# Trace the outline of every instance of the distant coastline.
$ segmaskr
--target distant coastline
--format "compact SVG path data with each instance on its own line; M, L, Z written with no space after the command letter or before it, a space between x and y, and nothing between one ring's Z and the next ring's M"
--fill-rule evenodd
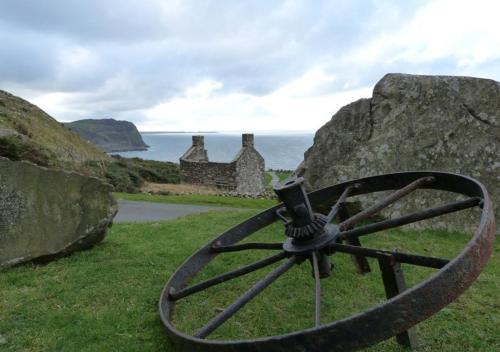
M212 131L138 131L142 134L215 134L220 133L222 132Z
M149 146L147 147L138 147L132 148L116 149L106 150L105 153L109 155L116 154L124 152L135 152L148 151L149 147Z
M192 144L191 135L196 134L205 134L205 143L211 161L230 162L241 147L241 134L234 132L188 132L182 133L169 131L169 133L159 132L147 133L141 132L145 142L151 147L146 151L138 152L119 152L122 157L137 157L149 160L167 161L178 163L180 157ZM303 161L304 153L313 143L314 133L301 132L289 133L279 131L270 131L266 133L255 132L255 147L265 159L266 168L288 170L294 170Z
M229 134L229 135L233 134L252 133L256 135L290 135L311 134L315 134L316 131L310 130L280 130L276 131L270 130L259 131L245 130L239 131L139 131L140 134L191 134Z

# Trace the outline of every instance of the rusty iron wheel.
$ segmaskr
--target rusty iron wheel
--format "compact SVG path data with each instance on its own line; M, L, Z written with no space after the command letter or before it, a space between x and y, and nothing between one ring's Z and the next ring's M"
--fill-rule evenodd
M159 304L160 316L168 334L180 351L248 352L253 351L279 352L320 351L354 351L374 344L394 336L403 344L411 345L411 337L408 333L414 325L428 318L453 301L471 285L486 264L492 251L495 229L495 222L491 200L485 187L475 179L457 174L438 172L403 172L363 178L339 184L306 194L299 178L277 186L275 191L283 202L231 228L192 255L171 277L162 292ZM283 335L244 340L208 340L207 336L280 276L305 259L311 261L315 282L315 324L306 330L291 332ZM481 211L479 223L467 245L455 258L449 259L360 247L359 237L473 207L479 207ZM356 256L359 271L370 271L365 257L377 258L381 268L388 300L367 310L337 321L320 324L320 278L329 276L329 256L334 253L345 253ZM171 321L177 300L218 284L281 261L285 262L272 271L211 320L193 336L178 331ZM441 190L464 195L464 199L395 218L354 227L359 223L417 189ZM217 256L226 252L243 251L253 249L277 251L274 255L189 287L189 282ZM415 286L404 290L397 287L398 274L397 267L401 263L423 266L437 269L435 273ZM288 239L282 243L237 243L259 230L279 220L284 220ZM352 216L345 212L344 202L348 197L390 190L396 190L372 206ZM313 209L332 207L328 215L314 213ZM337 225L330 224L334 217L340 221Z

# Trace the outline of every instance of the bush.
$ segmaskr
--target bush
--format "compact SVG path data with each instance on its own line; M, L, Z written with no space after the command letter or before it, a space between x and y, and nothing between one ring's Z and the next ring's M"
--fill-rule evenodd
M111 162L107 166L106 172L104 176L111 185L113 185L115 192L121 192L134 193L138 192L143 183L143 179L133 170L129 169L118 163Z
M178 165L170 162L166 162L151 160L145 160L138 158L124 158L113 154L113 159L122 166L127 168L133 170L142 177L145 181L159 183L180 183L180 174Z
M97 161L89 161L85 163L85 172L94 176L104 179L113 186L116 192L137 193L145 181L160 183L180 183L179 165L173 163L139 159L141 158L126 158L114 155L112 161L107 162Z
M38 165L45 166L49 166L49 162L50 158L43 150L36 148L32 145L23 141L19 136L8 136L0 138L0 155L14 161L25 160L32 162Z

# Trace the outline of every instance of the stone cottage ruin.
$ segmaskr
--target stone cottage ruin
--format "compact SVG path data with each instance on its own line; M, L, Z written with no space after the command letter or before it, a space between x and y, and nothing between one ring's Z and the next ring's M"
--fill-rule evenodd
M264 176L265 166L264 159L254 147L254 134L242 134L242 148L237 154L231 162L213 162L209 161L207 151L204 147L204 136L192 136L192 146L180 157L180 166L181 180L185 183L198 185L213 186L227 190L239 194L258 195L264 192Z

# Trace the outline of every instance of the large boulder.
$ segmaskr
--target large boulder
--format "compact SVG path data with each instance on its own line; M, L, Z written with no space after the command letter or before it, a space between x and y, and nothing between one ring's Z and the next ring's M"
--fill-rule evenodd
M0 268L35 260L44 261L68 254L74 251L88 248L102 240L117 211L117 205L110 192L110 186L97 179L70 172L46 169L27 162L13 161L0 157Z
M359 100L341 108L315 135L314 144L305 154L304 160L297 172L305 177L310 189L317 189L350 179L398 171L429 170L455 172L475 177L484 183L492 196L496 209L496 219L500 218L500 83L492 80L466 77L409 75L403 74L387 74L375 86L372 98ZM384 214L398 216L402 212L411 211L431 204L435 205L450 199L447 195L419 191L424 197L411 197L400 202ZM477 224L470 216L456 216L441 220L426 222L425 226L468 231Z

